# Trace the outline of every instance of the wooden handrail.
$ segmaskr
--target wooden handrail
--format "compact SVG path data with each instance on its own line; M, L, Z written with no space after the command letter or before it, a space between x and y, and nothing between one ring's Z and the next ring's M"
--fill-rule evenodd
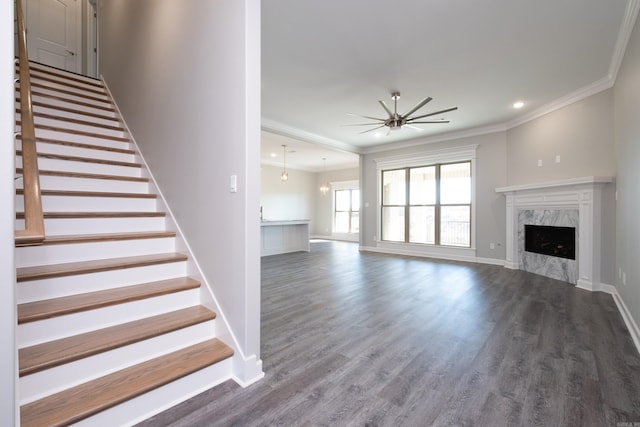
M15 235L16 244L23 245L41 244L45 236L37 157L36 141L33 117L32 101L25 24L21 0L15 0L18 29L20 100L22 155L23 182L24 192L25 230L16 230Z

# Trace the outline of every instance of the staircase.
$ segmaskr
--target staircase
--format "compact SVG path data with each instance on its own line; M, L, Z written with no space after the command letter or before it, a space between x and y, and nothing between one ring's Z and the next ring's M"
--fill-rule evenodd
M216 313L203 306L199 281L187 276L188 255L175 252L177 238L157 196L150 190L153 186L102 82L31 63L33 99L46 237L43 245L16 247L20 416L22 426L93 425L130 425L230 378L233 350L216 337ZM21 229L24 218L21 179L16 179L16 227ZM17 177L21 174L20 139L16 143Z

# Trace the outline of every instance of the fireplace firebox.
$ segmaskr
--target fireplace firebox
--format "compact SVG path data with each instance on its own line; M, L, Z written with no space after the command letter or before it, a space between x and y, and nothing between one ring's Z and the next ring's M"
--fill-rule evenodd
M525 251L535 253L552 256L575 260L575 227L569 227L549 226L533 225L525 225Z

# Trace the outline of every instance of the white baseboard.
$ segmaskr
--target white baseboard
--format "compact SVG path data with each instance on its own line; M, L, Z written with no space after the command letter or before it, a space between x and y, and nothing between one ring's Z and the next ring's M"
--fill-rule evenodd
M631 315L624 301L619 294L616 287L608 284L601 284L600 289L603 292L611 294L618 309L627 327L638 352L640 353L640 329Z
M504 266L504 260L471 256L463 256L452 254L435 254L431 253L427 254L419 251L403 250L366 246L360 246L360 251L383 253L397 255L402 255L416 257L456 261Z
M262 363L261 359L257 359L255 355L253 355L247 358L234 357L233 362L233 380L239 384L240 386L244 388L263 378L265 374L262 368Z

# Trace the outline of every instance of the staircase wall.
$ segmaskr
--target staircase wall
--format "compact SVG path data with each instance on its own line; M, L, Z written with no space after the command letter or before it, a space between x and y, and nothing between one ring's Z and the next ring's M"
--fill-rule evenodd
M260 73L260 2L256 0L180 3L179 12L173 0L141 0L136 2L105 2L99 13L100 72L112 93L145 159L203 274L203 278L217 298L220 314L226 318L236 342L241 361L236 366L237 381L248 384L262 375L260 360L260 237L259 231ZM229 192L229 182L232 175L237 175L238 193Z
M15 162L14 129L14 70L13 1L0 2L0 207L0 255L0 334L0 397L0 425L13 426L16 421L17 408L16 393L17 371L17 348L8 344L15 342L16 308L14 297L14 286L8 285L15 283L14 254L14 228L15 218L14 201L15 195L14 180Z

